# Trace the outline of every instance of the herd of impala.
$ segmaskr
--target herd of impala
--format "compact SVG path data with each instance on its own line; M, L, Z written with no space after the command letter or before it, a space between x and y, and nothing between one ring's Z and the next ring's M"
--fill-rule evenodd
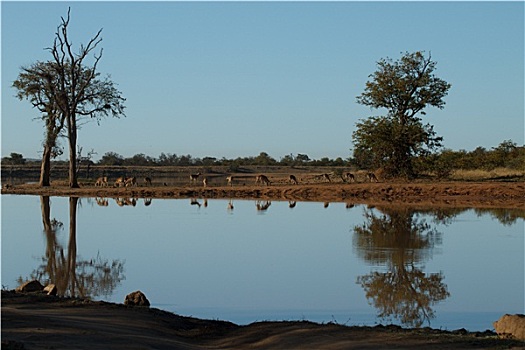
M128 187L139 186L136 177L119 177L113 182L113 187ZM272 183L266 175L261 174L255 176L255 184L270 186ZM333 173L330 174L326 173L316 175L312 175L316 181L332 182L332 177L337 176ZM95 183L95 187L109 187L108 176L98 177ZM339 176L343 182L356 182L356 177L353 173L347 172ZM226 177L227 186L233 186L236 181L247 178L244 176L237 176L231 175ZM203 174L199 172L199 173L189 175L189 179L190 185L196 185ZM365 176L365 181L372 182L379 182L378 177L372 172L368 172ZM295 175L291 174L288 178L288 182L295 185L300 183ZM144 186L152 186L152 179L149 177L144 177L143 180ZM203 176L202 183L203 187L208 187L208 178ZM165 187L168 184L164 183Z

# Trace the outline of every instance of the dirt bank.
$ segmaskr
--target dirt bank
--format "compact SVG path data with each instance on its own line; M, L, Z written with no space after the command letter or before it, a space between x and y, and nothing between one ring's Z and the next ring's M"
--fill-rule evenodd
M34 184L29 184L10 186L2 189L2 194L19 194L53 196L101 197L122 198L195 198L258 199L300 201L341 202L379 205L396 204L449 207L489 207L525 209L525 182L419 182L415 183L393 182L383 182L381 183L326 183L293 185L279 184L268 186L240 185L231 187L225 186L167 186L103 187L96 187L92 185L85 185L77 189L72 189L64 185L57 184L42 188Z
M2 349L187 349L375 349L414 348L437 349L485 349L520 348L525 347L525 343L511 340L500 339L492 332L443 331L430 329L403 329L397 326L351 327L334 324L317 324L310 322L261 322L242 327L228 322L190 318L151 308L133 307L117 304L55 297L44 295L19 294L12 291L2 291Z

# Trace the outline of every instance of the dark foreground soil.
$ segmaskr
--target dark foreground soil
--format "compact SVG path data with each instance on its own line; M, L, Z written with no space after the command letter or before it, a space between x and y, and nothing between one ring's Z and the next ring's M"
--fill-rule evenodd
M420 349L490 349L525 348L525 342L499 338L491 331L471 333L464 330L444 331L429 329L405 329L395 326L355 327L333 324L317 324L303 321L289 322L259 322L242 327L229 322L184 317L157 309L75 299L67 299L38 294L20 294L13 291L2 291L2 349L213 349Z

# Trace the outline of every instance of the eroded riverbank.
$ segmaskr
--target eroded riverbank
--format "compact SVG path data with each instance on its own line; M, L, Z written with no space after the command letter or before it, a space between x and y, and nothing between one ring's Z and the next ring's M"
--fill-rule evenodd
M91 197L130 198L167 198L252 199L357 203L375 205L397 204L448 207L489 207L525 209L525 182L460 182L410 183L385 183L329 183L313 184L256 186L252 185L207 187L197 186L162 186L106 187L84 186L74 189L62 185L53 185L49 187L40 187L35 184L26 184L6 187L2 189L2 194Z

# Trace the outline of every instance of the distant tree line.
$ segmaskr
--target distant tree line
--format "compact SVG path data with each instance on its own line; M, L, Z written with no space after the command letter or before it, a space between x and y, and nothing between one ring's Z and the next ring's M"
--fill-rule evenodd
M374 170L373 165L366 160L351 157L346 159L339 157L335 159L324 157L316 160L311 158L307 154L286 155L277 160L263 151L258 156L238 157L233 159L210 157L199 158L188 155L180 155L162 152L158 158L152 157L141 153L127 158L115 152L107 152L96 163L90 159L94 152L82 159L84 164L108 166L228 166L232 171L244 166L317 166L346 167L358 170L359 169ZM438 175L445 176L455 169L471 170L475 169L490 170L497 168L506 168L520 170L525 170L525 146L519 146L511 140L505 140L496 147L489 149L478 147L472 151L461 150L457 151L445 149L440 152L418 158L415 163L418 172L434 173ZM20 154L11 152L11 156L2 158L2 165L20 165L30 163ZM66 163L66 161L54 161L55 164Z
M293 154L287 155L278 160L270 156L265 152L261 152L258 156L244 157L238 157L234 159L228 159L224 157L220 159L213 157L195 158L190 155L180 155L167 153L161 153L158 158L154 158L141 154L137 154L130 158L125 158L114 152L108 152L99 160L98 165L119 165L123 166L127 165L142 166L229 166L234 169L241 166L302 166L306 165L329 166L346 166L350 161L344 160L340 157L333 159L326 157L316 160L311 160L307 154L299 154L295 156Z
M429 155L426 157L419 159L417 163L422 171L430 171L441 177L448 176L452 170L456 169L471 170L479 169L484 170L492 170L498 168L506 168L525 171L525 146L519 146L511 140L505 140L496 147L489 149L483 147L479 147L469 152L465 150L454 151L449 149L445 149L438 153Z

